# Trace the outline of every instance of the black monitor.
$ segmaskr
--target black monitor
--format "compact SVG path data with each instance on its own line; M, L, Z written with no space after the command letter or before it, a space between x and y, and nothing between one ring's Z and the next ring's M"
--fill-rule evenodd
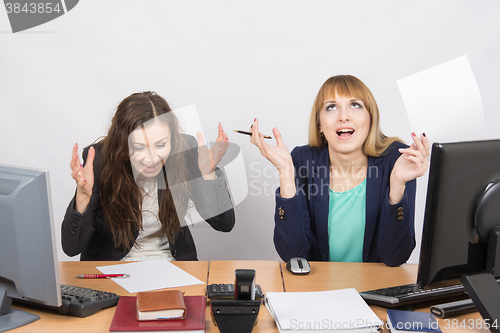
M11 308L12 299L18 299L50 306L61 306L61 300L54 228L52 221L52 217L48 171L28 168L0 165L0 315L0 331L4 331L19 327L39 319L39 316L20 310Z
M499 255L495 256L500 247L496 247L495 229L500 228L500 140L447 143L434 143L431 157L421 250L417 282L420 287L426 287L431 283L461 277L466 290L471 293L463 277L470 276L477 273L487 273L493 282L492 287L498 287L493 277L500 277ZM497 269L495 269L495 259L497 264ZM476 304L479 310L482 308Z

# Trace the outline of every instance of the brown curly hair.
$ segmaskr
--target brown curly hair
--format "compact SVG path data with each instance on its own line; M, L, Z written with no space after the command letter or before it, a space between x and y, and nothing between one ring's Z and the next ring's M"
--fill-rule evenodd
M105 218L115 239L115 247L121 247L127 252L135 243L135 236L142 228L142 205L143 191L136 181L130 161L130 157L133 153L130 149L130 133L147 122L155 118L168 124L171 134L171 152L158 177L159 184L159 219L161 223L161 228L155 235L166 235L171 243L175 242L175 235L181 228L179 218L185 215L188 207L189 197L189 190L183 181L188 178L185 154L180 153L187 151L187 144L180 133L177 119L164 99L155 93L150 91L131 94L119 104L106 137L99 142L102 167L99 178L101 206ZM174 180L182 186L176 186L175 197L175 203L167 181L167 177Z

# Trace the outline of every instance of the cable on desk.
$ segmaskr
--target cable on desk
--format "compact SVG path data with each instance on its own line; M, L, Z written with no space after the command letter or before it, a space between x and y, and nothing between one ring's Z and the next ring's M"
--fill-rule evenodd
M280 270L281 277L282 281L283 291L286 292L284 280L282 268L281 263L279 260L278 263Z
M205 295L208 299L208 291L207 293L209 279L210 267L210 262L212 261L208 261L207 274L206 282Z

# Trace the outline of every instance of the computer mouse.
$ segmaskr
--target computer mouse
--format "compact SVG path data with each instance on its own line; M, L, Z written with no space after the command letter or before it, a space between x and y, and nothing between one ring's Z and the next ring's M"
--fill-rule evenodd
M303 258L297 257L293 257L295 258L292 258L288 261L286 266L287 270L294 274L306 274L310 273L310 266L307 260Z

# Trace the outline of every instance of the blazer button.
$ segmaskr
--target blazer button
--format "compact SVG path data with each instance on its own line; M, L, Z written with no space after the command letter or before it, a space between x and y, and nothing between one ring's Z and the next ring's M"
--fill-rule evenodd
M70 229L71 234L76 235L76 231L72 229Z
M225 206L226 205L226 201L225 200L222 204L222 206Z
M403 207L398 207L397 211L399 212L403 211Z
M172 256L175 258L177 255L178 251L177 250L173 250L175 251L172 251Z
M278 210L278 212L280 219L284 220L285 219L284 217L285 213L283 209L281 208L283 207L279 207Z
M400 216L396 219L400 220L403 220L403 216Z
M73 222L70 224L74 227L72 228L77 228L78 224L77 226L77 223Z
M218 186L221 187L225 184L224 183L222 180L221 182L219 182Z
M398 216L403 216L404 214L401 210L399 213L398 211Z
M77 221L79 220L79 216L75 214L74 216L74 220L78 220Z

